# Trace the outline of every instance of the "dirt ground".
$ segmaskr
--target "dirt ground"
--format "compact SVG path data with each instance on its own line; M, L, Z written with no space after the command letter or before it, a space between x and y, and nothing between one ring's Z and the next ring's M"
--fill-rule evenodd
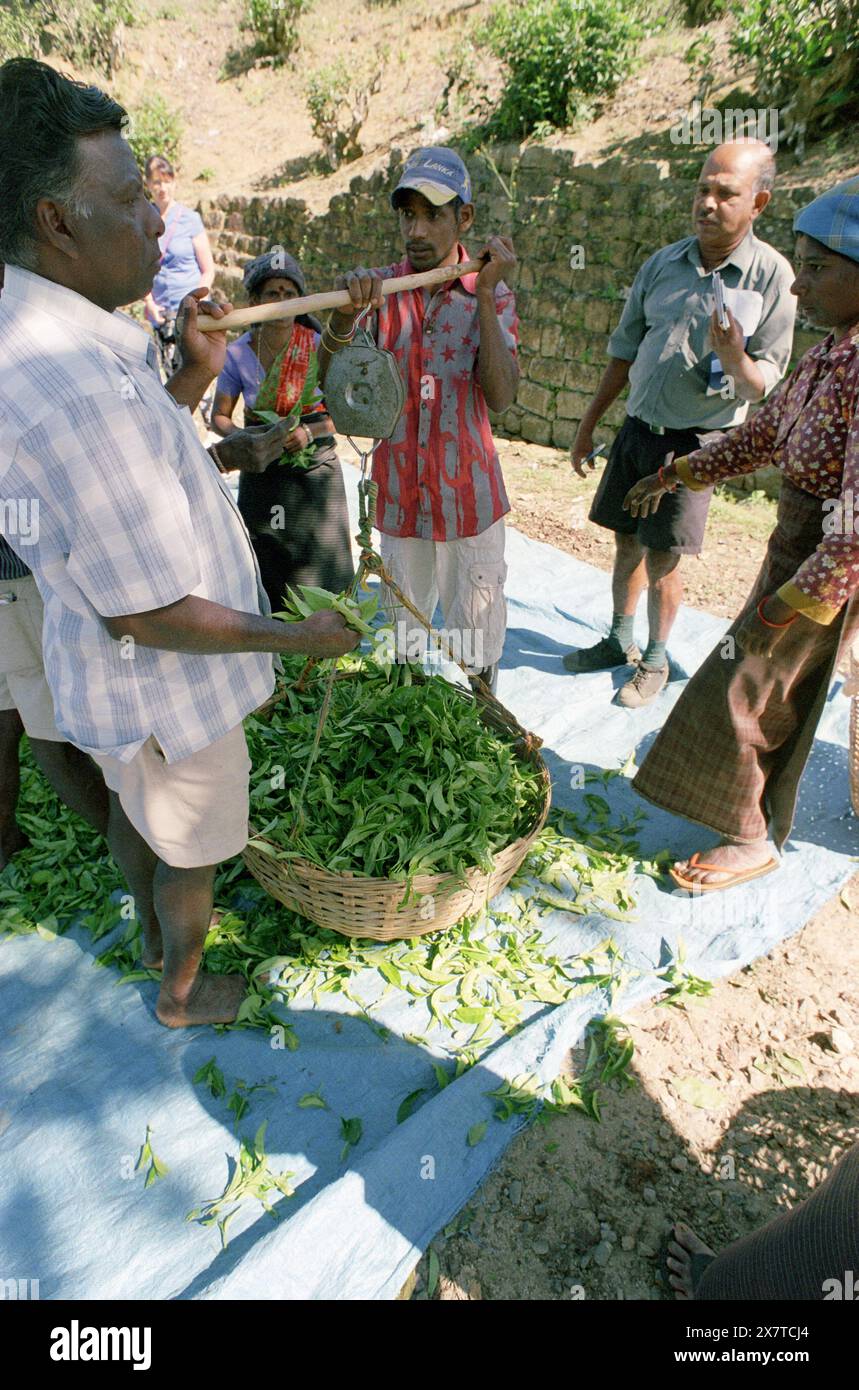
M626 1016L635 1045L633 1088L604 1095L601 1124L579 1115L558 1116L517 1136L500 1165L450 1226L432 1242L440 1268L435 1299L566 1300L661 1299L670 1296L657 1281L657 1251L671 1221L682 1218L716 1251L756 1228L809 1193L845 1149L859 1138L859 985L859 935L856 931L859 877L828 905L794 938L735 976L719 983L709 998L684 1009L652 1005ZM684 1098L684 1083L691 1077L707 1082L706 1109ZM427 1299L427 1256L419 1264L413 1298Z
M579 1115L557 1116L516 1136L498 1168L432 1245L440 1261L435 1300L658 1299L669 1296L656 1281L657 1251L671 1220L684 1219L717 1251L809 1193L843 1150L859 1137L859 874L799 934L738 974L717 984L709 998L679 1007L652 1005L624 1015L635 1043L634 1088L604 1094L601 1124ZM499 446L512 507L510 524L601 568L611 568L611 540L585 520L592 484L579 481L558 451L501 439ZM703 555L684 563L688 604L726 616L733 616L757 570L774 517L775 504L756 494L746 501L714 500ZM427 1300L428 1254L405 1295ZM705 1082L704 1093L687 1099L689 1077ZM579 1060L574 1052L567 1061L573 1073Z

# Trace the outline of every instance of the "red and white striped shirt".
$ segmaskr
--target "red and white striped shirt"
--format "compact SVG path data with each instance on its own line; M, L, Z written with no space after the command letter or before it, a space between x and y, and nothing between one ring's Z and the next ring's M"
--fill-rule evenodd
M392 439L382 441L375 451L372 476L378 484L377 525L385 534L445 541L479 535L510 510L484 395L478 380L479 320L475 286L477 275L473 272L434 291L414 290L388 296L376 317L376 343L394 354L406 384L406 405ZM514 294L502 282L496 289L496 307L505 339L515 356L519 339ZM408 260L375 271L384 278L413 274L415 269ZM464 246L458 248L460 262L468 258Z

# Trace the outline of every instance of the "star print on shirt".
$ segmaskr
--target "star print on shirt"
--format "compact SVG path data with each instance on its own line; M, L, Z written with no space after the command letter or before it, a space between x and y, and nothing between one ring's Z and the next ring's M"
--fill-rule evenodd
M373 477L379 488L378 517L386 534L446 541L479 535L510 509L477 368L480 341L479 308L476 296L457 285L430 300L415 290L390 297L379 321L378 346L390 349L398 345L403 352L402 366L409 401L391 441L382 441L373 455ZM508 293L503 303L500 292L496 296L499 322L511 356L515 357L519 329L513 299ZM413 269L407 261L379 270L382 280L407 274ZM427 388L424 377L434 382L433 402L421 400ZM455 476L451 476L451 441L457 441Z

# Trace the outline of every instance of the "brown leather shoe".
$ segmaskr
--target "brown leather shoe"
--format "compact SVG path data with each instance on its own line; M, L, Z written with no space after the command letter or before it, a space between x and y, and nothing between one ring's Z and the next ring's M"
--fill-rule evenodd
M655 670L639 665L631 680L620 689L617 696L617 703L626 708L639 708L651 703L667 684L669 673L668 666Z

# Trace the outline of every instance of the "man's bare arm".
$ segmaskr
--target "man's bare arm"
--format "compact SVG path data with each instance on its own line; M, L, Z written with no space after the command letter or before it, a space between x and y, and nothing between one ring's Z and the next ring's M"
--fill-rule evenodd
M497 413L505 411L515 400L519 379L519 368L512 351L505 339L497 313L494 295L478 295L478 314L480 337L480 344L478 356L478 377L488 408Z
M130 637L141 646L191 654L224 654L250 652L295 653L319 657L339 656L354 649L359 643L359 635L345 624L341 615L330 610L317 613L299 623L286 623L256 614L237 611L198 597L189 595L173 604L146 612L101 619L110 635L117 641Z
M587 476L582 462L593 449L593 432L602 417L627 384L631 362L626 360L611 357L590 403L581 421L571 451L571 462L576 472L583 477ZM597 464L592 460L589 466L593 470Z

